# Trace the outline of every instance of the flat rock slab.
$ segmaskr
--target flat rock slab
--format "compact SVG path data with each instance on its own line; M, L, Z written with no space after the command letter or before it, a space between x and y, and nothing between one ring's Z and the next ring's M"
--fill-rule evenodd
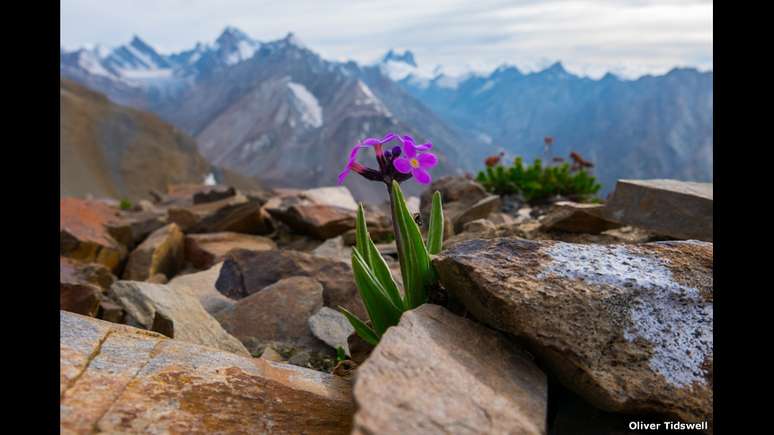
M547 391L546 376L525 353L519 351L500 334L481 325L453 314L440 306L426 304L403 315L398 326L389 328L371 355L358 369L354 391L358 411L355 416L353 434L546 434Z
M272 343L278 343L291 348L319 352L331 351L327 345L313 336L307 320L323 306L323 289L321 284L312 278L304 277L293 277L281 280L245 298L239 300L233 306L218 313L216 317L225 330L241 341L254 356L260 356L266 346Z
M327 344L334 349L341 347L347 355L351 355L348 343L348 339L355 331L348 319L339 311L326 307L321 307L313 316L309 317L308 322L309 327L313 335Z
M348 382L338 377L293 366L245 357L167 338L151 332L101 321L60 311L60 426L62 434L119 433L300 433L349 434L354 408Z
M243 234L232 232L217 232L219 233L199 234L193 234L185 236L185 257L189 261L198 269L208 269L217 263L222 262L226 254L233 249L242 249L258 251L277 249L277 245L269 238L255 235Z
M171 338L207 346L246 356L251 356L241 342L226 332L216 320L204 310L198 299L183 288L173 288L166 285L132 281L118 281L111 286L110 296L126 310L127 316L133 325L161 333Z
M96 262L104 265L114 272L118 270L127 253L126 247L117 241L109 231L107 225L115 220L118 215L118 210L103 203L67 197L60 200L60 254L86 262Z
M338 260L325 258L302 252L290 250L253 251L241 250L233 250L227 255L215 286L223 294L233 299L240 299L257 292L281 279L296 276L305 276L313 278L322 284L324 305L335 308L340 305L363 318L367 315L354 281L350 263Z
M559 242L501 238L489 240L469 240L443 252L433 260L443 286L478 320L495 328L524 338L563 384L600 408L610 411L670 414L690 423L712 420L713 316L713 248L711 243L694 241L617 245L582 245Z
M204 271L189 274L179 275L168 282L167 285L174 290L183 289L191 294L198 299L204 309L210 314L214 314L226 308L233 306L235 302L234 300L225 296L216 289L215 284L218 278L223 263L221 262Z
M131 253L122 277L127 280L143 281L148 280L158 274L162 274L167 278L174 276L183 266L185 261L184 250L184 235L178 225L172 223L156 230Z
M657 233L680 239L696 239L706 241L713 241L713 183L701 183L664 179L652 180L619 180L611 197L605 205L604 218L627 225L638 226Z

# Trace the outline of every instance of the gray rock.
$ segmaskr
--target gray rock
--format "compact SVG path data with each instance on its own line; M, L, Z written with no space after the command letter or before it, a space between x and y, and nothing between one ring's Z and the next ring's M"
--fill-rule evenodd
M604 214L605 219L627 225L638 226L657 233L680 239L696 239L706 241L713 241L713 183L701 183L664 179L653 180L619 180L611 197L605 205Z
M308 323L311 331L313 335L335 349L341 346L347 355L351 355L348 343L348 339L355 331L346 317L341 313L328 307L322 307L319 311L309 318Z
M234 305L235 301L225 296L216 289L215 285L221 270L223 263L221 262L204 271L183 275L179 275L172 279L167 285L173 289L183 288L196 297L207 312L213 315L218 312Z
M607 220L602 217L605 206L600 204L584 204L565 201L555 203L553 209L540 220L541 227L546 230L554 230L577 233L596 234L609 230L621 227L621 225Z
M181 287L173 288L167 285L130 281L118 281L110 287L110 297L124 308L133 325L138 325L145 329L160 332L173 338L247 356L250 355L244 346L235 338L226 332L216 320L205 311L198 299Z

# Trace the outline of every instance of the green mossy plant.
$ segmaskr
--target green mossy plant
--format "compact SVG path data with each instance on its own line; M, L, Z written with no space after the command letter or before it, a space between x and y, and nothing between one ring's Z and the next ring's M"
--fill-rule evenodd
M593 201L594 195L602 188L595 178L584 169L572 170L569 164L565 163L557 166L543 167L541 159L537 159L530 165L525 165L521 157L516 157L512 165L508 167L500 165L489 167L478 173L476 180L480 183L490 192L501 195L521 194L525 201L532 203L537 203L558 195L564 196L582 202Z

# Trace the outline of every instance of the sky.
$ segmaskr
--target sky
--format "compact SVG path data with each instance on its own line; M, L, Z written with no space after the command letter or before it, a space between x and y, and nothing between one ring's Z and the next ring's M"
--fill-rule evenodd
M70 49L97 44L110 47L126 43L136 34L163 54L192 48L196 42L213 42L226 26L235 26L259 41L277 40L292 32L308 47L327 59L343 61L352 60L362 64L373 63L389 49L411 49L421 70L428 72L440 64L444 72L453 75L470 71L487 72L503 64L513 65L526 72L540 70L558 60L572 73L598 78L608 71L628 79L647 74L663 74L675 67L694 67L704 71L712 69L713 8L712 1L566 0L240 0L61 0L60 31L61 46Z

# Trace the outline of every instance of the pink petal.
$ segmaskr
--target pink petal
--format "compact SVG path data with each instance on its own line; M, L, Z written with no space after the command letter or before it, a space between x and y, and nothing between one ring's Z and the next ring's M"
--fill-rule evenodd
M366 146L370 146L381 143L382 142L378 139L374 138L368 138L361 141L361 144Z
M412 174L418 183L423 184L429 184L432 180L432 179L429 173L424 170L420 168L417 168L413 169Z
M356 145L352 150L350 153L349 158L349 162L353 161L357 155L358 151L362 148L366 148L360 145Z
M410 173L412 170L409 160L405 158L398 158L393 161L394 168L399 172L406 174Z
M389 142L395 139L396 135L393 133L387 133L384 138L380 141L383 144Z
M406 156L410 159L416 157L416 150L415 145L411 142L405 142L403 148L404 151Z
M418 145L416 145L416 149L419 151L426 151L432 148L433 144L429 142L424 144Z
M437 159L435 155L430 153L423 153L418 156L417 159L419 162L421 168L425 169L429 169L433 167L437 164Z
M350 171L350 169L348 165L347 168L338 175L338 185L341 185L344 181Z

